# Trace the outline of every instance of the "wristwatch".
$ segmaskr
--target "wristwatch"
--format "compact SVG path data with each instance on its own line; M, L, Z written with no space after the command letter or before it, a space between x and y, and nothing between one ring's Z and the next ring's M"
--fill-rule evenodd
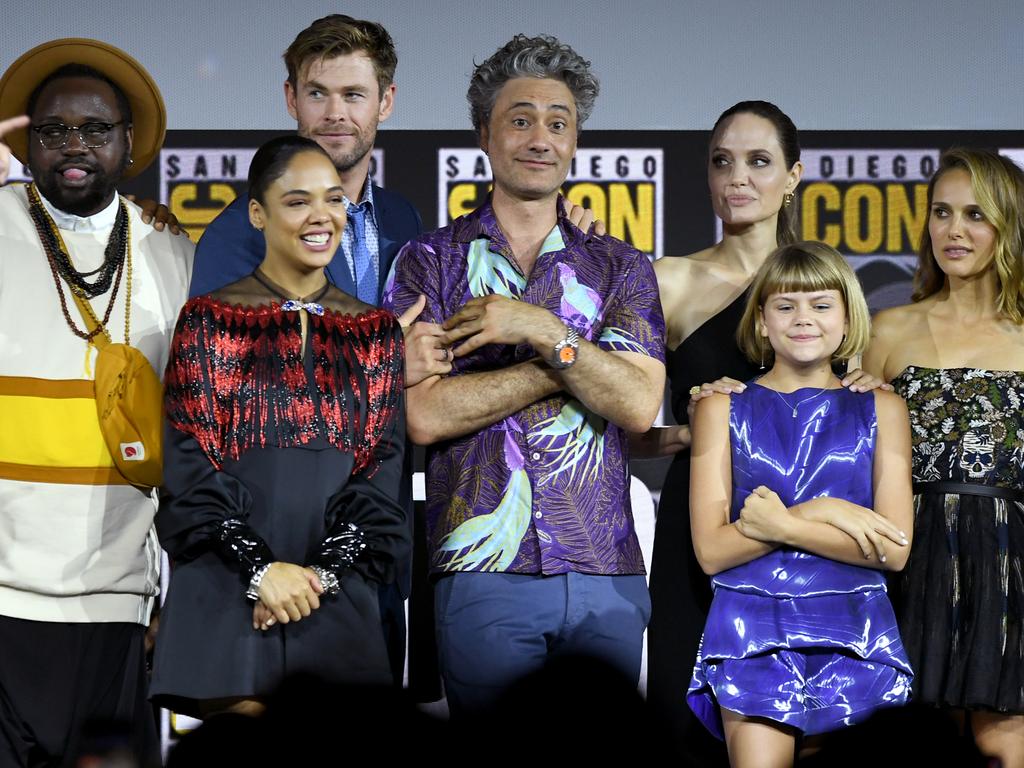
M580 337L576 330L570 326L567 326L567 334L565 338L554 346L552 356L548 363L554 368L559 369L567 369L576 363Z

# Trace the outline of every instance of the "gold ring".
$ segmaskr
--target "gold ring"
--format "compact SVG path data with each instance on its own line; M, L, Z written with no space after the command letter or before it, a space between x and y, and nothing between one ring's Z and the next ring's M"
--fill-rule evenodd
M691 397L697 395L701 392L701 388L699 385L695 385L690 388L689 393Z

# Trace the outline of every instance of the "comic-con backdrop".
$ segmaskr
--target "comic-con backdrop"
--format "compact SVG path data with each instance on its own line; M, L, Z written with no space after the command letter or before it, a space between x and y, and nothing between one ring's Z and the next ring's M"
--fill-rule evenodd
M996 148L1024 165L1024 131L1004 132L803 132L804 177L798 191L799 236L829 243L847 255L861 279L873 310L908 301L921 233L927 222L927 186L943 149L957 144ZM656 259L679 257L711 245L720 237L720 224L711 210L706 181L706 133L674 131L640 132L585 131L563 192L571 201L588 207L607 224L608 231ZM276 133L261 131L222 132L171 131L157 162L121 191L164 202L196 241L223 207L245 192L247 170L256 147ZM440 226L478 206L488 194L490 174L487 158L476 148L470 132L381 131L370 170L376 183L404 194L417 206L426 229ZM658 498L668 463L664 461L633 461L630 472L647 487L632 486L638 533L648 557L653 538L653 501ZM436 698L431 645L414 642L410 647L410 668L426 669L423 699ZM161 722L164 748L197 723L165 713ZM412 630L424 623L413 607ZM25 169L15 166L14 179L25 179Z
M845 254L858 272L873 310L907 301L921 234L927 220L926 189L942 149L957 145L994 147L1024 164L1024 132L882 131L858 132L806 131L801 134L805 172L798 193L801 238L825 241ZM720 224L711 210L706 181L707 133L690 131L584 131L563 192L572 201L589 207L607 223L609 232L656 258L681 256L709 246L720 237ZM223 207L245 192L247 168L257 146L277 133L264 131L170 131L158 161L121 191L166 203L195 241ZM389 131L379 132L371 170L375 183L401 192L417 206L426 229L440 226L479 205L488 193L490 174L486 156L475 147L471 131ZM668 462L635 462L631 470L658 496Z

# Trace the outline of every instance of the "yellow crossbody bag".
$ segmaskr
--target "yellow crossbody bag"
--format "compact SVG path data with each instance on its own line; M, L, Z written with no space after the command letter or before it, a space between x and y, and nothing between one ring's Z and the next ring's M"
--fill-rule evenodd
M108 450L118 470L131 483L144 489L161 486L162 482L163 387L157 374L148 360L140 351L126 344L112 342L104 327L91 338L98 351L95 366L95 399L100 428ZM99 322L86 299L71 289L71 293L90 332L99 326ZM130 290L125 300L131 304Z

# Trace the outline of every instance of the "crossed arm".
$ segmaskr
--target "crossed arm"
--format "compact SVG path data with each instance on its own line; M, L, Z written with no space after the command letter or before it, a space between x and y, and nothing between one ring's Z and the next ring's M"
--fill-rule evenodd
M554 370L539 358L498 370L465 374L446 378L432 375L407 390L409 434L414 442L425 444L456 438L485 428L538 400L563 390L580 400L589 410L630 431L645 431L657 416L664 387L664 364L641 353L606 351L587 341L581 340L576 362L570 369ZM455 357L464 356L487 344L517 345L530 344L539 354L546 355L566 336L566 328L560 319L542 307L496 295L490 295L469 301L462 309L443 323L445 344L454 345Z
M912 530L912 498L910 480L910 437L906 406L899 397L887 392L875 392L878 426L873 467L874 511L841 499L821 497L787 508L772 490L761 485L745 499L739 520L730 523L731 475L728 396L716 394L702 401L696 408L691 463L691 525L696 556L705 572L712 575L758 558L782 545L804 550L845 563L896 571L902 569L910 552L907 532Z

